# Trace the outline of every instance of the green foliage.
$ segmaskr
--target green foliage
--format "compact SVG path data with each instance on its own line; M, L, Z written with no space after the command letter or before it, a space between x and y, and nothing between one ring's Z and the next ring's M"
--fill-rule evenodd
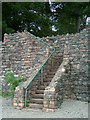
M75 33L84 28L85 28L85 25L86 17L90 16L90 2L82 3L84 2L60 2L57 0L58 2L53 2L51 5L47 2L3 2L2 5L2 29L3 34L6 33L10 33L18 31L22 31L25 29L26 29L30 32L36 36L42 37L46 36L50 36L59 34L74 33ZM52 30L52 26L55 26L53 27L57 29L56 30ZM75 1L77 0L73 0Z
M52 6L54 9L54 11L52 15L53 19L53 21L57 21L58 22L54 22L54 23L58 30L58 32L57 30L58 34L74 33L79 32L79 30L83 29L84 27L85 29L85 25L86 17L90 15L90 9L89 5L90 7L90 2L86 3L81 2L77 2L73 3L73 2L68 3L68 2L63 3L57 2L59 3L53 3Z
M5 80L9 87L8 93L3 94L6 96L10 96L13 97L15 89L19 84L21 82L25 79L24 78L19 76L20 77L15 77L13 72L9 71L7 71L4 76L5 76Z
M3 31L5 31L7 33L11 33L15 32L15 30L9 27L8 26L6 22L4 20L2 23L2 27Z
M19 31L24 31L22 30L26 29L33 34L37 36L41 36L40 37L49 35L49 33L50 35L52 30L51 27L51 23L49 22L51 22L49 18L51 10L50 12L50 5L48 3L38 2L40 3L36 2L38 3L30 2L25 2L27 3L23 2L19 3L20 2L14 2L16 3L10 2L11 3L7 2L9 3L2 3L2 19L4 23L2 24L3 28L3 33L13 32L12 31L12 30ZM8 30L9 27L9 32Z

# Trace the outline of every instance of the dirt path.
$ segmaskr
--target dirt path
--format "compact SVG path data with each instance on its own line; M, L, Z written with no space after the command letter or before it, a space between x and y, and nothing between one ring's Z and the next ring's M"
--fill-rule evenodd
M57 112L44 112L40 110L30 109L24 109L20 110L14 109L12 105L12 101L11 100L7 100L4 98L2 98L2 118L88 118L88 103L84 102L77 101L73 100L65 100L62 105L61 107L62 108L55 111ZM1 101L1 96L0 98L0 103Z

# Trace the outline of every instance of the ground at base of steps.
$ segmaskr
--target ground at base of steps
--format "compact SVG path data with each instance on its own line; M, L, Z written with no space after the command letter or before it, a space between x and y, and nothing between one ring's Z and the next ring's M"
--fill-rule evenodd
M10 100L6 100L4 97L3 99L0 95L0 105L1 105L2 105L2 114L1 111L0 109L0 115L2 118L88 118L88 104L90 107L90 104L86 103L88 102L83 102L75 100L64 100L63 104L62 104L60 109L58 109L54 112L46 112L39 109L35 109L27 108L29 109L25 108L21 110L15 109L14 109L12 105L12 101ZM1 110L1 106L0 106L0 107Z

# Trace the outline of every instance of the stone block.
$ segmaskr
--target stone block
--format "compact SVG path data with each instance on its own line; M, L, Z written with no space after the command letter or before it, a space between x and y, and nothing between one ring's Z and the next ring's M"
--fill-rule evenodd
M24 107L24 103L23 102L19 103L20 110L21 109L25 108Z
M18 104L14 102L13 105L15 108L16 108Z

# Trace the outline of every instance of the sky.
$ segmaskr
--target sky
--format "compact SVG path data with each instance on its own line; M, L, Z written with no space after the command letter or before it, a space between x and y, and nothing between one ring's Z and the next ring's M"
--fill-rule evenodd
M55 2L55 0L49 0L49 4L51 4L51 2Z

